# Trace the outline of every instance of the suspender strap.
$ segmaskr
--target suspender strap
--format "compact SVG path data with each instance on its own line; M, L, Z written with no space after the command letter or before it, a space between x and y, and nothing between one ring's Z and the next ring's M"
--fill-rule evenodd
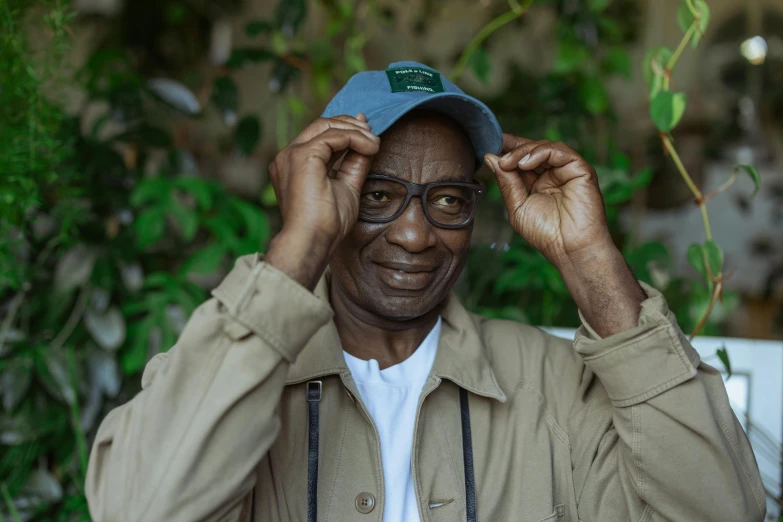
M466 518L467 522L477 522L477 510L475 488L475 480L473 462L472 438L468 394L467 389L459 388L460 394L461 422L462 428L463 450L464 468L466 492Z
M319 439L319 406L322 396L322 381L309 381L306 385L308 409L308 466L307 497L308 522L317 522L317 493L318 471Z

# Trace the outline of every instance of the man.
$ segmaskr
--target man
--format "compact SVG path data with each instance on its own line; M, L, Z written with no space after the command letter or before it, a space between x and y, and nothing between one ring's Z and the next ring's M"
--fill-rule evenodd
M150 361L142 378L143 391L129 403L111 412L100 427L92 452L86 489L94 521L317 521L493 521L762 521L765 511L764 493L750 445L730 409L719 372L703 363L682 334L659 292L638 283L611 240L594 169L566 145L503 135L490 110L423 64L404 62L353 77L319 118L278 154L270 168L284 223L265 256L244 257L195 314L174 348ZM466 262L475 211L484 189L472 176L483 159L496 175L513 228L560 270L584 321L573 344L529 326L470 315L450 292Z

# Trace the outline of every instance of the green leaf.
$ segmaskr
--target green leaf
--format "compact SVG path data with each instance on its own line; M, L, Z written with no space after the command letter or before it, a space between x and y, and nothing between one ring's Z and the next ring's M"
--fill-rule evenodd
M236 147L246 156L250 156L257 145L261 135L261 125L257 116L253 115L247 115L240 120L235 129L233 140Z
M760 189L760 177L759 173L756 168L750 165L740 164L735 167L742 170L750 176L755 185L755 189L750 198L756 197L755 196Z
M650 99L653 99L661 89L663 81L663 74L669 61L673 56L673 52L666 47L652 47L646 54L643 63L643 74L645 82L650 90Z
M245 246L242 252L236 252L236 255L242 255L262 251L264 250L269 239L270 235L270 228L268 219L265 213L258 207L238 199L234 201L234 206L242 217L245 225L247 239L243 243Z
M270 32L274 29L274 25L272 22L264 20L252 20L245 25L245 32L247 36L252 38L257 36L261 34Z
M484 48L477 48L471 56L470 58L469 65L471 69L476 76L483 84L487 84L489 82L492 66L490 55Z
M224 246L216 243L203 248L190 257L183 265L180 271L183 275L190 273L211 273L218 269L225 257L226 252Z
M289 36L293 36L306 16L307 4L306 0L280 0L276 12L276 19L277 25Z
M604 11L608 7L612 0L588 0L588 6L591 11L600 13Z
M147 203L155 201L160 201L168 197L170 192L167 183L163 180L159 178L146 178L135 186L130 196L130 202L133 207L139 207Z
M629 52L625 48L618 46L610 49L603 62L604 67L609 74L618 74L626 78L631 78L631 60Z
M730 359L724 344L724 346L716 351L717 358L718 357L722 363L727 374L727 379L731 377L732 373L732 369Z
M590 54L589 50L583 45L567 40L561 40L558 48L558 52L554 67L555 72L562 74L572 72L577 69L589 58Z
M724 255L720 247L712 240L705 241L704 251L710 272L713 277L715 277L720 274L723 268Z
M211 209L213 202L211 185L209 181L196 177L187 176L178 178L174 181L174 185L181 190L193 196L197 203L203 210L207 210Z
M168 210L171 215L180 226L183 239L188 243L193 240L198 230L199 222L198 216L195 211L184 206L175 196L169 199Z
M707 280L707 272L704 259L705 259L703 246L697 243L694 243L689 246L687 253L687 258L691 265Z
M215 104L217 108L223 111L236 111L239 103L239 92L236 84L229 76L221 76L216 79L214 84L211 96L211 101Z
M691 45L695 48L704 34L709 24L710 14L710 10L707 4L704 0L692 0L693 5L699 17L697 28L694 32L691 38ZM678 24L684 33L688 31L696 18L688 5L687 0L681 0L678 10L677 15Z
M268 207L272 207L277 206L277 201L273 185L270 183L263 188L261 195L261 202L263 206Z
M158 127L144 123L117 136L113 139L116 141L133 143L139 145L164 148L171 146L171 138L166 131Z
M685 111L687 98L685 93L680 92L660 91L652 101L650 107L650 112L653 122L660 131L666 133L670 132L680 121Z
M159 241L163 237L165 230L165 210L162 208L153 208L139 214L133 225L134 231L136 235L136 241L139 248L144 249Z
M605 113L609 107L609 96L602 79L598 76L591 76L585 78L580 85L579 95L581 100L588 112L594 115L599 115Z
M233 50L225 65L230 68L241 68L248 64L256 64L266 62L274 59L275 55L266 49L246 48L238 48Z

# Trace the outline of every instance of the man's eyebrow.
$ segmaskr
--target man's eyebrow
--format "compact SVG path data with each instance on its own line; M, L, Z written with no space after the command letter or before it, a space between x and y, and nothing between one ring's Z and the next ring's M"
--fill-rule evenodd
M462 183L476 183L476 180L473 178L467 180L463 177L457 176L447 176L434 182ZM370 171L367 175L380 175L400 179L400 181L406 181L393 174L380 171Z

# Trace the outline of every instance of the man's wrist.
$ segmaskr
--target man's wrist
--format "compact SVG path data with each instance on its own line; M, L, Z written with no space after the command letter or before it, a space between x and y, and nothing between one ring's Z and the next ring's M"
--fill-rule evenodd
M309 235L296 231L287 230L283 228L271 241L264 259L269 264L287 275L309 290L313 290L324 271L328 262L329 247Z
M568 260L557 267L561 274L571 295L588 323L600 336L605 337L637 326L642 301L646 300L646 295L620 252L613 243L600 243L569 256Z

